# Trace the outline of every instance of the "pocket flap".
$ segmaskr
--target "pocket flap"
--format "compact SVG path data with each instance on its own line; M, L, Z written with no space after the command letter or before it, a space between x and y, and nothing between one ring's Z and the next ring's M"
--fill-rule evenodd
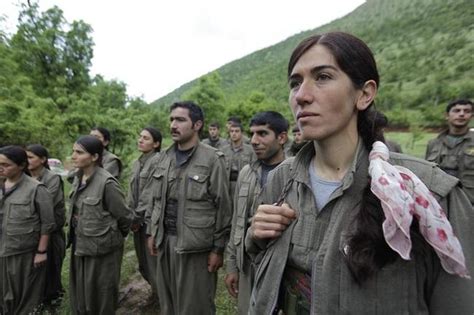
M189 174L188 176L190 180L201 183L207 182L205 181L208 179L209 175L197 174Z
M100 198L98 198L88 197L84 199L83 202L85 204L94 206L99 204L101 200Z
M198 217L184 217L184 222L188 227L197 228L207 228L213 226L215 223L215 219L214 217L206 216L200 216Z

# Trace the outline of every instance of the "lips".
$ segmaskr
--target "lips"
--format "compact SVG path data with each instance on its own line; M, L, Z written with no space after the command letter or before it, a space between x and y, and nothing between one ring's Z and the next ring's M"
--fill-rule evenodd
M310 117L319 116L319 115L314 113L308 112L302 111L304 112L301 112L297 113L297 119L308 117Z

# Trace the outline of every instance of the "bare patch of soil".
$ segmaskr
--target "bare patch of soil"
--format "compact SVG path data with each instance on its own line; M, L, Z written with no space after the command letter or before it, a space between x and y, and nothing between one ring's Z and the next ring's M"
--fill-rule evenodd
M116 313L118 315L135 315L139 314L146 315L156 315L160 314L159 309L159 303L152 293L150 285L144 280L138 272L126 286L121 288L119 294L119 307Z

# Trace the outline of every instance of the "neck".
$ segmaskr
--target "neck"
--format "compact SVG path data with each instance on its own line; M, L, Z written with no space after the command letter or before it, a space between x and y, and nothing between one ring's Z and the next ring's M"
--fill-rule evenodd
M42 173L43 169L43 166L42 166L40 167L39 167L35 169L31 169L30 172L32 177L36 179L40 177Z
M449 126L449 134L452 135L459 136L457 135L462 135L466 134L469 130L469 126L457 127L453 126Z
M241 146L242 146L242 139L240 139L236 141L232 141L232 146L233 148L237 148Z
M5 186L6 188L10 188L17 184L20 181L23 174L23 172L21 172L9 178L6 178L5 182Z
M185 151L190 149L197 145L199 141L199 137L198 137L197 133L195 133L192 138L185 142L179 143L175 143L177 144L177 148L181 151Z
M275 165L280 163L285 159L285 155L282 147L277 153L270 158L266 160L262 160L263 163L267 165Z
M314 141L314 143L316 154L313 164L317 171L318 176L324 179L332 181L341 181L351 165L357 149L358 140L357 133L352 137L346 134L338 139L330 139L322 141Z
M84 181L90 177L94 172L96 167L95 165L92 165L82 169L83 173L83 181Z

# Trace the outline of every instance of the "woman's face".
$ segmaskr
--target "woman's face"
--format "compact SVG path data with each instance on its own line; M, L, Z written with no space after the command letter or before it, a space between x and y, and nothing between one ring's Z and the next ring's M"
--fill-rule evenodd
M20 175L23 171L23 167L18 165L14 162L9 159L4 155L0 153L0 176L8 178L8 179L15 178Z
M148 153L154 150L161 144L158 142L154 142L154 140L152 136L149 131L145 130L142 130L139 136L138 141L138 149L139 151L144 153Z
M44 168L43 163L45 162L46 158L42 158L36 155L32 152L31 151L27 151L28 163L28 168L31 172L32 171Z
M80 145L76 143L73 146L73 150L71 158L72 163L74 167L80 169L84 169L89 167L94 166L98 158L98 154L93 155L88 152Z
M341 70L332 54L324 45L314 45L300 57L292 70L289 80L290 93L289 102L293 113L302 131L305 140L324 140L336 136L354 136L357 132L357 104L362 91L356 89L347 74Z
M91 130L90 133L90 135L95 137L102 142L103 146L106 147L108 145L109 141L105 140L105 139L102 133L98 130Z

